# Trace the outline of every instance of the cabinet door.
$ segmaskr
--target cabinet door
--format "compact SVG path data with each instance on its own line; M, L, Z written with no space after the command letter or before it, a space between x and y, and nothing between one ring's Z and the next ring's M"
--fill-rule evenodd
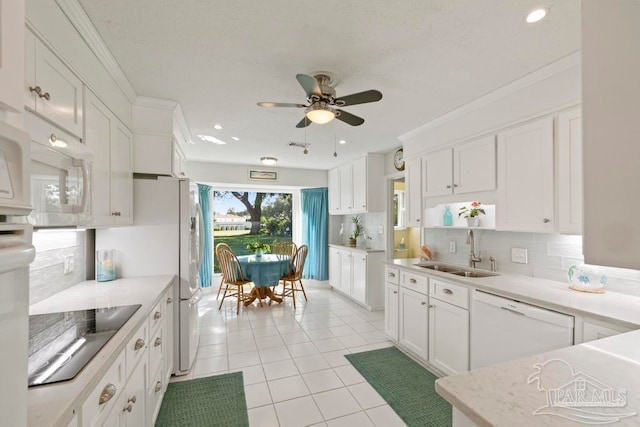
M345 293L351 295L352 293L352 254L350 251L342 250L340 252L340 290Z
M454 173L453 182L454 193L458 194L465 193L494 190L496 186L496 161L495 136L492 135L481 139L458 145L453 148L453 169Z
M532 123L520 126L498 134L498 182L497 225L497 229L502 230L541 232L554 232L554 213L553 118L547 118Z
M399 325L399 286L391 283L386 283L385 288L385 333L392 339L398 341Z
M367 255L365 254L353 252L352 255L352 292L351 296L358 301L364 304L368 303L367 302Z
M347 164L339 167L340 177L340 208L343 213L348 213L352 211L353 207L352 180L352 164Z
M412 158L405 161L405 186L406 190L405 195L405 213L407 214L406 225L410 227L421 227L422 211L422 176L421 172L422 168L421 158Z
M163 327L164 333L165 335L164 340L167 350L164 355L164 375L163 382L168 381L173 371L173 359L174 337L174 311L176 303L173 300L173 286L165 293L165 305L166 303L165 312L166 314Z
M82 81L67 68L63 62L59 59L45 46L40 41L36 39L35 70L36 85L40 87L42 92L38 95L34 93L36 104L35 110L42 115L61 127L78 136L82 136Z
M560 115L558 119L558 195L558 231L563 234L582 234L582 202L583 198L582 177L582 132L581 109L576 109Z
M423 157L422 174L423 178L422 187L424 197L443 196L452 194L453 190L453 170L452 149L443 150L428 154Z
M25 35L25 4L24 0L13 0L11 1L0 1L0 108L17 113L22 113L23 101L22 97L23 67L25 63L24 50L16 47L23 46Z
M630 329L617 325L610 324L599 321L594 321L585 319L583 322L583 326L582 330L583 334L581 343L583 343L600 339L616 335L622 333L630 331Z
M430 297L429 314L429 362L438 369L449 375L465 372L469 370L469 311Z
M328 183L329 205L329 214L335 214L340 213L340 198L341 200L340 191L340 168L335 168L328 171Z
M399 343L426 361L428 357L427 348L428 343L427 339L428 333L428 315L427 296L423 294L401 287L400 290L400 320Z
M329 281L331 286L337 289L341 289L341 251L338 249L330 246L329 251Z
M144 358L136 368L129 379L119 399L119 404L114 407L113 412L120 412L119 422L119 426L137 427L146 425L147 412L146 409L146 374L147 364Z
M111 187L111 164L110 149L113 127L112 123L113 117L111 113L94 94L87 90L85 94L85 143L93 154L92 207L93 225L113 225L113 217L110 203Z
M111 209L115 214L115 225L133 224L132 205L133 181L132 166L132 135L128 129L118 120L112 116L112 138L110 147L111 169Z
M352 163L352 188L353 212L367 212L367 157L363 157L356 160Z

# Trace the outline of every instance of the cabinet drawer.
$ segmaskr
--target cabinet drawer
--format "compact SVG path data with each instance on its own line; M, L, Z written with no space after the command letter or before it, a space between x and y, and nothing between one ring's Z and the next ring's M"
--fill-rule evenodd
M400 273L400 285L404 287L426 295L428 294L428 277L404 271Z
M163 321L164 315L164 299L161 299L158 303L152 310L149 316L149 328L150 334L154 334L156 330L160 325Z
M395 284L399 284L400 273L398 268L390 267L387 266L385 269L385 277L386 282Z
M164 349L166 345L163 341L163 328L159 328L154 334L150 335L151 338L149 344L149 356L150 372L153 372L160 367L165 351Z
M147 388L147 405L149 409L151 425L155 425L155 422L158 415L164 392L166 389L166 384L163 380L162 375L162 369L160 369L152 376Z
M145 322L128 342L125 350L126 356L126 366L127 378L132 373L140 359L145 355L148 339L147 323Z
M116 360L111 366L107 372L91 392L85 401L82 406L82 426L90 426L101 425L104 418L110 411L117 401L119 395L124 387L125 381L125 353L123 350Z
M431 278L430 285L430 293L431 297L436 298L442 301L448 302L459 307L467 309L469 308L469 293L467 287L455 284L437 279Z

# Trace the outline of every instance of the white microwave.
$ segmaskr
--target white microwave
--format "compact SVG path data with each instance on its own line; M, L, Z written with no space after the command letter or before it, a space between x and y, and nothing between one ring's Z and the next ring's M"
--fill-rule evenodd
M36 227L68 227L89 225L91 221L91 199L92 153L79 139L32 113L25 112L25 129L31 134L31 168L30 172L32 211L28 218L29 222Z
M0 215L28 215L31 210L31 205L29 191L29 177L28 175L30 151L29 135L22 131L7 124L7 123L0 121Z

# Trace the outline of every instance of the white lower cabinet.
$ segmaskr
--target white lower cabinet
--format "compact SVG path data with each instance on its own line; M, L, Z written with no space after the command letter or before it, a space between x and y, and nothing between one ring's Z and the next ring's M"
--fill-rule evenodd
M469 367L469 314L467 310L434 298L430 296L429 313L429 363L444 373L450 375L468 371Z
M385 332L388 337L396 341L398 340L399 334L399 270L396 268L386 266L385 271L386 282L385 285Z
M145 392L146 388L147 368L147 360L142 360L136 367L116 403L115 406L103 425L106 427L122 427L126 426L133 427L137 427L149 425L147 421L146 400Z
M428 296L413 290L400 286L400 293L399 308L400 314L399 337L399 343L417 356L426 361L428 358Z
M369 252L357 249L329 247L329 276L330 284L334 289L348 296L369 309L382 309L384 305L384 282L382 278L382 261L384 257L384 252Z
M612 336L633 330L623 326L612 324L598 320L586 318L582 320L582 335L581 339L577 336L575 340L576 344L580 343L584 343Z

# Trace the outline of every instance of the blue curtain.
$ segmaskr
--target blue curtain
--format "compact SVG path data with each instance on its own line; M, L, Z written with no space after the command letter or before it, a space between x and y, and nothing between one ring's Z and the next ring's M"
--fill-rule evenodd
M303 274L304 278L319 280L328 280L328 188L301 189L302 225L302 243L308 246L309 250Z
M201 287L210 287L212 284L213 269L212 232L211 199L211 193L212 187L198 183L199 201L203 215L204 241L204 249L201 255L203 260L199 272L199 283Z

